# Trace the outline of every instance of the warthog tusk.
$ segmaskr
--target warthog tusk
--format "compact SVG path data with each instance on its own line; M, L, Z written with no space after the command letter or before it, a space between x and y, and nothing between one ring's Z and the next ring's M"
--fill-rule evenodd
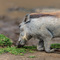
M23 38L22 36L22 39L27 40L26 34Z

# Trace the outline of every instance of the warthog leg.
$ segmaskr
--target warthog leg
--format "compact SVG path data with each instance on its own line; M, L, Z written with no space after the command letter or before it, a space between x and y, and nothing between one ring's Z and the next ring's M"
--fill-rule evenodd
M54 52L54 49L50 49L51 45L51 38L49 37L47 37L45 41L44 39L44 43L45 51L51 53L49 52Z
M44 42L44 48L46 52L54 52L54 49L50 49L51 45L51 41L53 37L52 33L49 31L51 30L49 30L43 26L41 29L41 33L42 39Z
M43 41L44 41L44 47L46 52L54 52L54 49L50 49L51 45L51 41L53 37L52 33L48 30L46 29L45 29Z
M44 42L45 41L41 40L39 42L38 41L37 50L42 51L44 50Z

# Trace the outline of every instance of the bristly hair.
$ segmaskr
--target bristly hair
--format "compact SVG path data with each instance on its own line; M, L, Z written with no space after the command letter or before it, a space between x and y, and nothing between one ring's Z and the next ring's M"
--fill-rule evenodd
M34 15L30 15L30 18L37 18L47 16L54 16L56 15L46 14L38 14Z
M60 18L60 11L56 11L58 12L49 12L37 13L31 13L26 15L24 19L24 22L27 23L31 21L31 18L37 18L49 16Z
M56 11L58 12L48 12L36 13L32 13L30 14L30 18L37 18L47 16L59 17L60 19L60 11Z

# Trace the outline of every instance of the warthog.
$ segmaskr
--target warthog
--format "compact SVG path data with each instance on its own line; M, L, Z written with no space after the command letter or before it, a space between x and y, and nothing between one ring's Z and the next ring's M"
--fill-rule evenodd
M25 42L29 40L33 37L36 38L40 41L39 42L37 46L37 50L41 50L39 51L44 50L47 52L52 52L55 50L50 48L51 42L52 39L58 37L60 37L60 17L59 19L60 11L58 15L58 12L54 13L38 13L40 14L36 13L27 14L22 22L19 26L20 30L20 34L19 39L17 43L17 46L21 47L25 45L27 43Z

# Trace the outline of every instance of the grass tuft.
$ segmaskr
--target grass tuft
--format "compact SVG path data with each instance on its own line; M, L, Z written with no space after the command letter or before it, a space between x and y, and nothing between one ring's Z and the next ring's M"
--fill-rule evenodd
M35 58L35 56L30 56L27 58Z
M7 37L2 34L0 34L0 46L4 47L5 46L11 46L12 44L11 40Z
M19 54L22 56L24 56L24 54L22 53Z
M19 55L20 53L26 53L26 51L23 47L23 49L21 48L11 47L7 47L5 48L1 48L0 50L0 54L4 53L8 53L8 52L15 55ZM21 54L21 55L22 55L23 54Z
M29 49L24 48L20 48L12 47L4 47L6 48L1 48L0 50L0 54L5 53L10 53L16 55L21 55L22 56L27 52L33 53L34 51L34 50L27 48ZM27 47L27 46L26 45L26 47ZM31 47L31 46L30 45L30 47Z
M60 48L60 44L51 44L51 48L58 48L59 49Z

